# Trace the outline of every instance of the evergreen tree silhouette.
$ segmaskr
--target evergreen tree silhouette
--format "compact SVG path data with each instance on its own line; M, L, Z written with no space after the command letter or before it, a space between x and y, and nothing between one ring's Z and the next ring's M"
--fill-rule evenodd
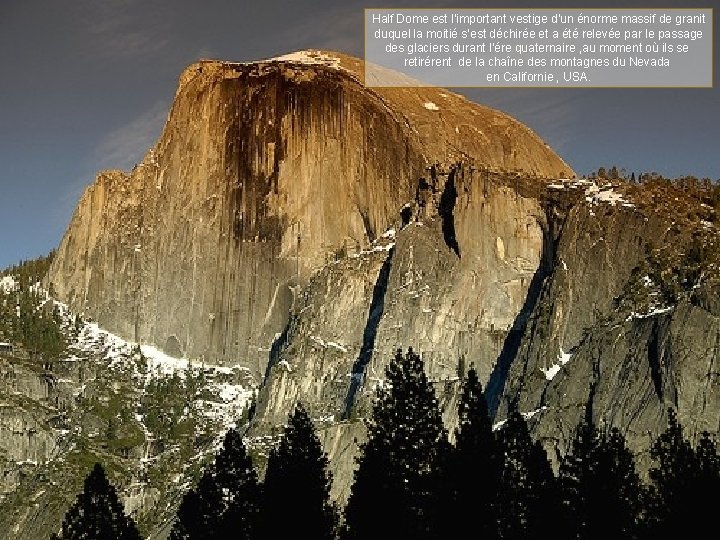
M560 482L562 489L564 508L564 527L567 537L592 540L609 538L622 539L634 538L637 533L638 516L642 491L639 477L635 469L634 458L620 432L615 428L606 434L598 432L592 421L592 416L588 415L577 428L571 451L563 460L560 467Z
M499 440L504 457L501 469L500 484L497 503L498 507L497 515L500 535L502 539L544 539L554 537L558 521L551 516L560 516L561 508L555 478L544 450L539 442L535 442L531 439L526 421L513 405L506 422L499 433Z
M400 349L387 367L385 383L377 388L376 398L368 425L368 439L362 446L354 481L346 510L346 519L343 537L348 539L397 538L424 539L439 535L432 529L435 518L433 508L437 501L438 475L440 471L441 457L448 444L437 400L426 376L421 358L410 349L405 356Z
M668 427L656 440L649 452L657 464L649 472L652 487L649 514L649 530L651 535L660 535L667 537L678 536L686 532L689 523L696 524L709 516L700 516L698 510L702 503L702 499L705 495L696 492L700 477L700 466L694 450L683 434L683 430L674 410L668 408Z
M331 476L327 470L328 461L323 451L311 420L303 406L299 403L290 417L278 447L271 452L268 462L264 485L264 494L261 510L261 538L269 540L299 536L316 540L330 540L334 538L337 525L337 513L330 501Z
M696 453L698 464L698 482L695 491L698 495L697 500L696 512L700 517L700 523L705 523L708 527L712 526L717 508L717 500L715 496L708 497L706 494L716 494L720 493L720 456L718 453L717 446L708 432L703 432L696 448Z
M133 520L124 514L123 507L118 498L115 488L109 482L101 465L97 463L84 482L84 488L66 514L60 535L52 535L55 540L140 540L141 537Z
M235 540L250 540L256 537L256 529L258 520L260 500L260 491L256 472L239 433L233 429L228 431L225 440L223 449L217 457L215 465L217 481L224 495L224 512L220 523L218 539Z
M498 537L495 510L499 482L500 458L485 397L475 370L471 368L468 372L463 384L462 393L458 408L459 423L455 433L455 447L452 451L447 474L449 485L449 492L440 507L444 509L444 527L447 537L458 538L463 536L464 531L474 531L484 540L491 540Z
M256 473L239 433L232 428L226 433L223 444L215 459L214 463L205 470L196 488L191 490L185 495L178 511L177 519L171 532L171 540L238 540L255 538L260 500L260 491Z
M717 445L706 430L702 434L697 446L696 454L701 477L712 483L720 482L720 456L718 453Z
M215 479L214 466L209 466L201 477L196 488L188 491L184 497L178 510L177 517L170 534L171 540L212 540L216 538L219 532L223 504L221 491Z

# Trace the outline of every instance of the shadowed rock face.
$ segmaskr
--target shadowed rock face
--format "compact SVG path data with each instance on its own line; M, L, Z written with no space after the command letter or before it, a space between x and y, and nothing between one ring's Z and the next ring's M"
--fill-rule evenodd
M482 173L459 167L452 170L437 170L425 191L411 205L411 218L403 228L401 220L371 248L328 265L311 278L293 309L282 347L271 365L260 394L251 434L269 433L286 421L288 408L300 399L309 407L322 429L334 469L334 494L342 499L352 481L353 462L347 441L362 437L363 429L358 419L368 416L377 384L382 384L385 367L397 348L410 346L422 352L430 378L434 381L449 426L454 426L459 372L474 363L484 380L488 379L508 334L522 310L534 275L541 264L546 224L545 212L538 200L520 195L514 188ZM445 186L452 181L458 193L453 212L455 238L462 257L446 241L446 216L439 215Z
M506 381L499 417L505 416L508 400L516 400L522 411L539 411L532 419L534 435L543 441L551 457L556 459L566 452L574 429L589 405L597 424L604 427L618 427L627 437L629 446L637 453L640 468L644 473L650 465L649 448L656 435L667 427L667 408L675 409L689 439L696 440L703 431L720 432L720 323L718 306L717 231L696 221L682 222L677 216L653 209L622 205L594 208L581 204L572 208L563 219L553 258L555 262L545 281ZM686 265L694 235L710 250L700 278L682 278L682 286L673 298L666 298L667 283L662 283ZM658 252L674 254L655 268Z
M274 432L296 400L304 401L320 425L334 470L334 495L343 500L352 482L354 446L347 439L363 440L362 418L369 414L376 386L383 383L384 369L398 347L412 346L421 351L450 431L455 427L460 372L474 364L487 387L498 422L505 418L509 401L530 415L533 434L543 441L554 463L567 451L575 428L589 405L597 425L622 429L643 473L649 468L648 450L653 439L666 427L668 406L674 408L693 441L705 430L716 434L720 425L718 293L718 233L714 228L663 207L666 201L682 207L690 198L676 202L674 193L661 193L659 200L644 201L646 187L605 185L596 201L597 184L587 181L548 184L485 173L462 165L433 175L434 181L421 182L416 199L398 228L355 257L345 258L318 271L304 288L261 391L251 434ZM447 242L442 199L451 178L458 193L452 216L460 255ZM364 329L372 322L373 350L359 378L357 360L366 354ZM699 241L708 256L690 264L686 256ZM379 320L370 307L382 304ZM383 301L377 302L379 282Z
M202 62L192 65L182 74L176 98L159 142L132 172L104 171L82 196L48 278L60 298L125 338L171 348L171 352L250 367L258 376L265 372L269 349L276 334L282 332L299 286L335 255L363 248L399 219L401 208L415 197L417 183L430 163L449 163L464 156L493 169L522 170L540 176L572 176L572 171L527 128L499 112L473 104L456 95L434 89L366 89L360 81L361 62L348 56L319 53L252 64Z

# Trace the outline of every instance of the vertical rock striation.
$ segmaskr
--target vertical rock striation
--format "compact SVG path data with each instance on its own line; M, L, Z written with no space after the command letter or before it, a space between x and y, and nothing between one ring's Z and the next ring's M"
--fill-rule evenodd
M361 64L354 58L317 52L299 54L249 65L207 61L191 65L181 76L176 98L159 142L131 173L105 172L84 192L48 277L60 299L127 339L156 344L173 353L250 367L258 376L265 372L270 344L285 326L299 286L334 256L367 246L396 220L402 207L414 197L417 182L428 164L469 156L488 167L527 171L542 176L572 175L572 171L527 128L500 113L468 102L459 96L432 89L367 89L360 81Z

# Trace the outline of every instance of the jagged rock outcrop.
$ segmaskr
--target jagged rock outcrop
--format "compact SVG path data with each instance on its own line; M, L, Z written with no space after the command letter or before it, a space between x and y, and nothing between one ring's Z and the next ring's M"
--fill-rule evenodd
M331 441L344 436L362 441L362 418L368 414L375 385L383 383L383 370L396 348L411 345L422 352L450 429L455 425L459 374L473 362L486 384L497 422L502 422L512 401L530 418L534 435L543 440L554 462L567 450L576 425L589 406L598 425L619 427L638 456L641 470L647 472L650 441L667 425L666 408L675 408L693 440L703 431L720 431L720 329L718 321L718 233L714 224L696 217L689 194L671 188L588 181L542 182L486 173L460 164L442 175L408 211L409 220L358 256L329 265L309 282L273 357L261 395L253 432L267 432L283 422L284 413L297 399L306 402ZM335 495L342 500L353 478L346 447L328 444L335 474ZM456 194L449 236L442 206L449 185ZM363 361L366 346L372 351Z
M417 182L429 164L451 162L464 156L488 168L521 171L540 176L572 176L572 171L530 130L505 115L469 102L458 95L434 89L400 89L370 90L360 83L361 62L341 54L293 54L283 59L247 64L206 61L191 65L181 76L176 98L159 142L130 174L114 171L102 173L83 195L47 278L60 299L126 338L159 345L169 351L248 366L259 375L264 373L271 341L283 329L298 287L335 255L360 250L397 221L402 207L414 198Z
M510 400L515 400L522 411L537 411L532 420L535 435L542 439L553 458L565 453L573 430L589 405L598 425L620 428L639 457L641 470L648 470L650 442L667 424L667 408L676 410L688 436L694 440L704 431L720 432L720 327L717 278L717 229L709 222L633 203L593 206L583 201L559 220L563 224L551 256L554 263L548 274L506 382L505 397L499 408L501 418ZM700 245L706 254L696 257L692 253ZM644 193L636 189L634 196L640 201ZM685 204L670 196L671 204Z
M243 415L253 394L253 382L247 370L175 360L147 347L143 349L99 330L93 324L83 324L78 333L71 331L69 318L64 328L68 333L69 348L58 360L42 363L39 358L8 355L0 359L0 537L21 540L48 538L59 530L65 513L81 489L83 480L95 462L102 462L120 492L126 511L133 514L145 537L166 538L177 506L184 493L213 454L228 427L243 423Z

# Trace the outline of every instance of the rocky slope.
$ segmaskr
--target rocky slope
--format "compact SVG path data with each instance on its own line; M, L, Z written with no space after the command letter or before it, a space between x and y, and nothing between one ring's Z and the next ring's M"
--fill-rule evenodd
M182 496L219 445L223 433L231 426L241 426L246 420L247 406L254 392L252 379L247 369L205 365L171 358L150 347L138 347L99 329L96 324L85 322L76 328L69 317L65 326L70 342L68 351L52 363L10 354L0 359L0 538L27 540L46 538L58 531L66 510L74 500L90 467L97 461L101 461L123 496L126 511L132 512L144 534L164 537Z
M565 452L569 435L589 403L598 424L619 427L626 434L629 444L639 455L641 468L647 469L649 443L667 424L667 407L675 408L688 436L695 438L704 431L720 432L720 335L718 215L707 203L710 189L692 192L663 183L647 186L623 185L601 191L583 185L586 197L568 209L561 220L561 230L552 246L554 265L547 269L538 300L509 371L500 416L510 400L517 400L522 411L539 411L533 418L535 434L544 440L552 457Z
M71 308L124 338L225 369L243 369L243 389L259 385L258 404L246 436L260 459L297 399L305 402L315 419L333 467L335 497L346 497L352 477L353 460L376 385L383 384L383 369L397 347L412 346L423 354L450 428L454 425L459 375L472 364L479 370L500 423L511 400L532 418L532 429L554 456L563 452L580 414L590 402L597 422L621 427L637 453L646 452L650 436L664 427L666 407L675 406L692 437L704 428L716 433L719 427L718 358L720 339L718 220L702 189L693 192L662 183L636 186L621 182L575 180L573 171L530 130L506 116L441 89L369 89L363 86L361 61L336 53L306 52L252 64L203 61L185 70L161 140L131 173L103 172L82 198L49 272L46 284ZM28 446L12 438L8 463L22 462L39 452L50 465L64 452L61 439L49 432ZM148 458L136 457L138 443L122 461L129 474L115 474L131 502L157 495L155 483L134 488L133 474ZM162 516L130 502L143 523L159 539L180 489L161 499ZM128 369L120 411L143 411L142 395L157 395ZM201 422L208 427L172 443L170 448L191 448L194 467L210 446L206 436L227 424ZM40 475L5 474L9 501L39 493ZM31 530L34 522L15 511L3 530ZM169 466L154 477L159 486L175 485L178 471ZM0 425L28 426L9 413ZM38 416L46 425L55 413L51 406ZM242 405L227 410L230 418L241 418ZM78 379L65 399L77 401ZM23 394L46 391L24 383ZM171 455L153 446L148 456ZM111 362L102 354L94 360L104 367ZM86 423L75 416L66 429Z

